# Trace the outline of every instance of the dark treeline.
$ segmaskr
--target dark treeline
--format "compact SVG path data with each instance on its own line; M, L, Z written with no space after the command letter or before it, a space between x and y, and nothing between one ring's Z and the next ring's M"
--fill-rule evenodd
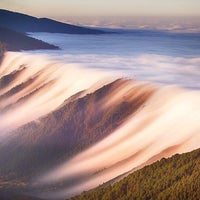
M106 186L100 186L99 188L83 193L79 196L71 198L70 200L135 200L171 200L169 199L178 200L199 200L200 198L200 149L188 153L180 155L177 154L172 157L168 159L162 159L131 174L125 178L118 182L112 185Z

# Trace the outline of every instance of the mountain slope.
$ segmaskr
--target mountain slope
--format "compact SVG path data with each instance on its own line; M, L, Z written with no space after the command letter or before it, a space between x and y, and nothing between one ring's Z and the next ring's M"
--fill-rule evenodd
M2 27L6 27L13 30L20 32L45 32L58 33L79 34L101 34L106 33L106 32L99 30L82 27L72 25L59 22L51 19L45 18L38 18L23 14L6 10L0 9L0 26Z
M46 199L63 199L77 195L84 191L94 188L101 184L161 159L179 153L188 152L199 148L200 134L200 112L200 95L199 91L190 91L174 87L160 87L136 81L123 79L104 79L106 75L99 71L94 71L71 64L60 63L44 56L10 52L6 53L0 68L0 189L0 193L4 190L21 195L35 196Z
M28 36L22 33L17 32L9 29L0 27L0 42L4 44L4 48L9 51L13 51L28 50L48 49L59 49L59 48L53 45L47 43L40 40L35 39ZM3 52L3 49L2 50Z
M137 111L152 94L153 90L146 93L142 91L146 86L140 86L132 91L134 92L141 91L141 93L131 101L121 101L114 105L113 105L106 109L101 108L101 104L109 93L111 93L114 89L122 87L130 83L129 81L123 80L118 80L105 86L96 91L81 98L69 101L67 101L58 109L44 117L39 119L39 122L35 121L29 123L12 132L12 136L7 142L6 148L2 146L0 154L1 155L0 164L5 164L1 167L1 171L4 175L11 171L15 171L15 176L18 177L24 176L29 177L36 174L39 171L49 168L59 162L65 160L82 151L88 147L101 140L110 134L118 127L132 114ZM16 153L17 150L18 154L13 159L8 161L5 163L5 159ZM9 109L15 109L14 105L8 108L4 111L9 113ZM7 98L3 96L0 99L0 104L2 98ZM26 97L23 98L26 102ZM27 162L20 162L23 160ZM1 110L5 110L2 107ZM8 151L5 149L11 149Z
M147 166L142 169L135 172L131 174L127 177L116 183L112 185L105 184L98 188L82 194L76 197L70 198L70 200L112 200L116 199L120 200L153 199L163 200L172 199L187 199L200 200L200 172L199 174L200 166L200 149L199 149L192 152L180 155L176 155L168 159L162 159L151 165Z

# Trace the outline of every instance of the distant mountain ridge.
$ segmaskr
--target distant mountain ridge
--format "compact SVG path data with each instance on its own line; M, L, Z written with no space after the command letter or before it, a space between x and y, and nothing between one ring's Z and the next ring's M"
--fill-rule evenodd
M25 34L21 33L5 28L0 27L0 41L2 45L0 48L0 51L2 52L6 50L12 51L27 50L48 49L59 49L58 47L47 43L37 39L33 38L30 37ZM1 47L2 48L4 49L1 50Z
M45 18L38 18L24 14L23 14L2 9L0 9L0 25L1 27L5 27L19 32L44 32L57 33L78 34L102 34L107 33L104 31L83 27L73 25L60 22L51 19Z

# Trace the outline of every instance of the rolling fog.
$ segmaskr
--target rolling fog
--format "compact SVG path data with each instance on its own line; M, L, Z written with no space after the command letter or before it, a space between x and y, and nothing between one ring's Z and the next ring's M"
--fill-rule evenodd
M44 187L50 183L54 185L67 181L67 185L61 189L48 192L38 192L38 196L50 199L65 198L95 187L129 171L136 169L160 159L178 153L188 152L199 147L200 117L200 84L199 80L200 72L200 47L200 36L162 33L158 32L145 32L139 37L138 33L126 34L114 34L98 36L86 36L39 33L32 35L37 38L60 46L63 50L53 51L39 51L20 53L7 53L0 68L0 79L7 76L9 81L0 87L0 118L1 122L0 127L1 136L7 137L7 132L31 121L35 120L39 123L39 118L51 112L60 106L66 99L83 90L82 96L92 92L117 78L124 77L134 79L132 83L114 89L101 104L104 109L121 101L135 100L139 94L146 95L153 91L151 97L145 100L144 104L115 131L103 140L86 150L47 171L39 177L35 177L32 183Z
M51 51L33 51L34 54L41 53L51 55L52 60L53 59L61 60L65 62L79 64L86 68L99 69L117 74L120 77L125 77L142 81L155 82L153 83L164 85L176 85L191 89L200 89L199 77L200 73L200 38L198 34L188 33L174 33L146 30L134 30L136 31L124 32L124 31L117 34L93 35L85 35L85 36L62 34L38 33L31 33L31 36L45 41L61 47L61 50Z
M40 183L41 185L50 183L55 184L65 180L69 180L69 185L63 190L40 194L41 196L51 198L62 198L66 196L72 196L88 190L106 182L135 168L136 169L156 161L164 157L168 157L178 153L182 153L194 150L200 147L199 143L200 137L200 127L199 123L200 119L200 107L199 103L200 99L200 91L190 91L170 86L165 86L167 87L158 88L151 98L145 102L138 112L133 114L128 120L124 122L122 126L105 139L86 150L65 163L61 164L37 179L36 181ZM152 89L151 84L149 87L145 87L146 92ZM133 90L133 96L137 90ZM120 88L120 91L124 88Z
M89 89L92 93L92 88L96 89L101 86L101 84L108 82L109 73L104 72L97 70L87 70L76 64L66 64L58 62L54 62L49 58L42 55L35 55L19 53L10 53L12 52L6 54L0 69L0 78L6 77L8 75L14 75L5 86L1 85L0 92L1 99L0 100L0 107L1 111L0 116L1 123L0 126L0 130L11 130L47 114L54 110L59 106L67 99L78 92ZM20 86L21 88L18 92L16 88Z

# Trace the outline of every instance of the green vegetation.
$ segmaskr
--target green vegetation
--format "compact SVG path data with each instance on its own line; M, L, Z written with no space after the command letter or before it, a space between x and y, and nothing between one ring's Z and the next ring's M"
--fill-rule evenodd
M188 153L180 155L176 154L176 155L168 159L163 159L151 165L145 167L131 174L125 178L118 182L112 185L106 186L102 186L96 189L83 193L79 196L71 198L71 200L136 200L172 200L200 200L200 149Z

